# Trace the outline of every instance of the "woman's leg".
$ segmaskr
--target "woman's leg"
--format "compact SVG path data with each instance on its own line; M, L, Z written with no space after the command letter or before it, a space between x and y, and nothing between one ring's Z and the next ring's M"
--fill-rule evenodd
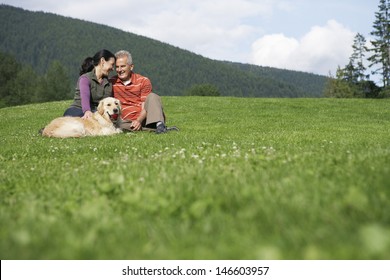
M65 111L63 116L80 117L82 117L84 114L81 108L74 107L70 107Z

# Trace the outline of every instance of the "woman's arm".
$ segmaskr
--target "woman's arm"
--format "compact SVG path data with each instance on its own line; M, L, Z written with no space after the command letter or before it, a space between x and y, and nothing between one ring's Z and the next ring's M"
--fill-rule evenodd
M84 113L83 119L84 118L88 118L91 116L92 112L91 113L90 98L91 95L90 90L90 81L88 77L86 76L81 76L79 80L79 85L81 102L82 110Z

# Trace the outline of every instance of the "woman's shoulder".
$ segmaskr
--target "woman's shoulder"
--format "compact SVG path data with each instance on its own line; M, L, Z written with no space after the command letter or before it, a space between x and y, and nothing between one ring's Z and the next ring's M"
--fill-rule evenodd
M89 78L87 79L91 79L94 75L93 71L89 72L87 72L83 74L82 73L79 77L79 79L83 78L84 79Z
M91 76L88 75L88 73L84 73L86 74L82 74L81 77L80 75L78 80L79 84L90 84L91 82Z

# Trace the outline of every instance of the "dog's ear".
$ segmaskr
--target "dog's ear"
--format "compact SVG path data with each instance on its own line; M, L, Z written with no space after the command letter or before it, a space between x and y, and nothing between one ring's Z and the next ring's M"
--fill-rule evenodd
M99 103L97 110L100 115L103 115L104 113L104 102L102 99Z

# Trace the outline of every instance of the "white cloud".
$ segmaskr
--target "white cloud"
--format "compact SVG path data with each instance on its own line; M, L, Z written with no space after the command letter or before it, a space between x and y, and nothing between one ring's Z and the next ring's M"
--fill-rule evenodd
M231 3L224 0L203 1L195 0L188 0L184 3L177 1L168 2L169 7L165 7L159 11L143 14L143 19L137 18L137 22L130 22L122 26L125 30L163 41L211 58L218 59L222 59L239 60L240 52L244 52L242 45L248 46L255 37L264 30L247 22L252 18L263 17L268 17L278 8L276 4L285 1L277 1L267 0L263 1L249 0L242 0Z
M301 38L297 39L287 37L282 34L267 35L255 41L252 45L252 63L260 65L295 70L305 71L327 75L330 71L334 73L340 62L347 64L349 58L352 53L352 46L355 33L334 20L329 20L325 26L313 26L310 31Z

